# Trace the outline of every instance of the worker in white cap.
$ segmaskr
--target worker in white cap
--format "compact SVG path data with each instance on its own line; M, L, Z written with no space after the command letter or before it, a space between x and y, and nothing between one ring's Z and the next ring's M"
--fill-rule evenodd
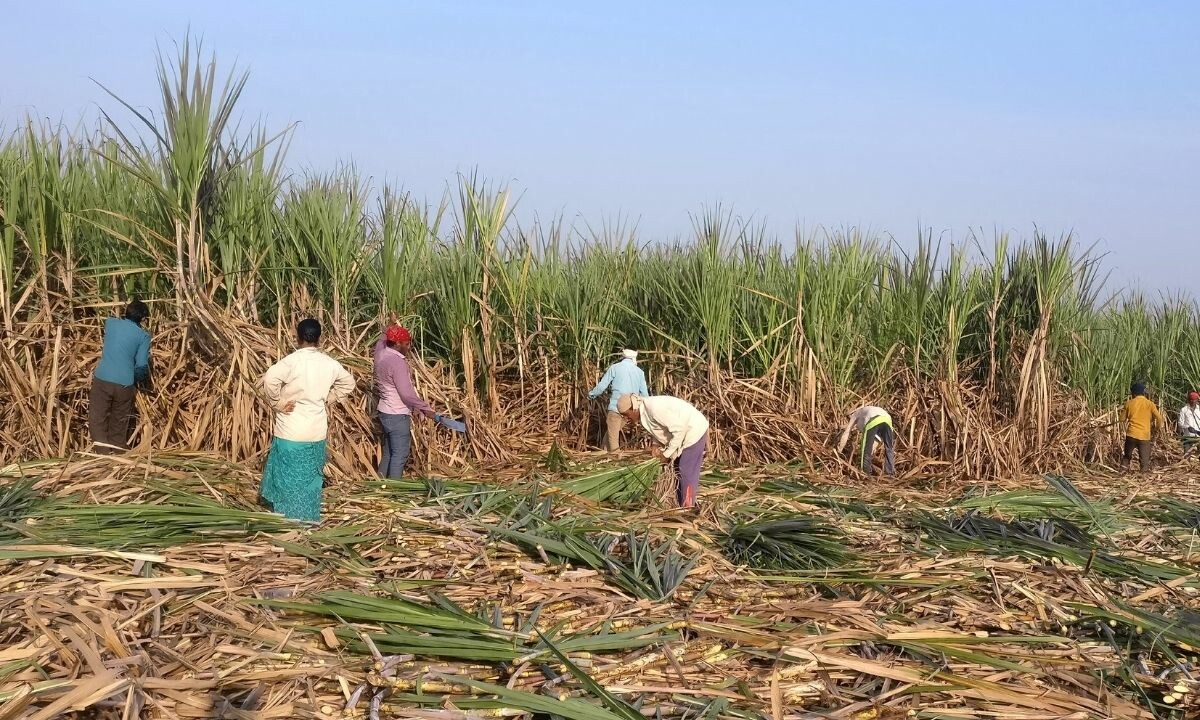
M684 508L694 508L698 496L701 472L708 441L709 421L699 410L685 400L670 396L647 397L626 394L618 397L618 410L624 418L646 430L658 445L653 451L654 456L665 464L673 465L677 475L677 503Z
M618 399L624 394L635 394L645 398L649 393L644 372L637 364L638 353L631 349L623 349L622 359L609 367L598 383L589 393L589 399L595 399L607 390L612 390L606 415L607 435L607 451L612 452L618 451L620 433L625 423L625 419L617 410Z

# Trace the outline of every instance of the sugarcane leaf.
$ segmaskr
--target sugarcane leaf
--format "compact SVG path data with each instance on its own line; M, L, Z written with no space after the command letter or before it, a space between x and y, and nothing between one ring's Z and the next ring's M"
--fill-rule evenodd
M557 647L547 638L539 633L539 638L553 654L584 687L588 692L601 699L605 706L623 720L645 720L642 714L623 700L613 695L570 660L568 656Z

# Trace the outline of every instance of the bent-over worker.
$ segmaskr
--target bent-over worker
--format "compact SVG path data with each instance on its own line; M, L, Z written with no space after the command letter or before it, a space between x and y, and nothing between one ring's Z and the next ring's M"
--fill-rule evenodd
M264 394L275 412L274 435L264 471L261 494L276 513L311 524L319 524L328 427L326 401L341 402L355 390L354 378L341 364L318 349L321 333L319 321L309 318L297 325L297 349L270 367L262 379Z
M623 349L621 360L611 365L595 387L589 392L588 399L594 399L611 388L611 395L606 415L607 449L611 453L619 450L619 437L625 421L617 406L619 398L626 394L635 394L644 397L649 396L645 375L642 369L637 366L637 352L631 349Z
M617 399L617 411L629 422L641 425L662 448L656 447L653 452L660 461L673 463L678 476L677 499L679 506L687 508L694 507L698 495L702 465L707 446L709 423L704 415L687 401L671 396L656 396L644 397L628 392Z
M868 475L874 475L872 456L877 442L882 442L885 455L884 470L887 475L894 475L894 441L895 435L890 414L882 408L877 406L868 405L859 408L850 414L847 424L841 435L837 449L839 453L844 449L852 430L856 429L862 434L860 468Z

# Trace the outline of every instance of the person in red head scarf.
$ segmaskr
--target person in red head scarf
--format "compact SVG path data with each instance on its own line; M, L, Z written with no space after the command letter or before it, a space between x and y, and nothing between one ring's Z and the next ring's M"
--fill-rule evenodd
M412 372L408 359L412 351L412 338L409 331L398 324L393 315L374 349L374 374L378 398L378 415L383 428L382 455L378 471L382 477L393 479L401 478L411 450L411 421L414 412L433 418L434 411L416 392L413 385Z

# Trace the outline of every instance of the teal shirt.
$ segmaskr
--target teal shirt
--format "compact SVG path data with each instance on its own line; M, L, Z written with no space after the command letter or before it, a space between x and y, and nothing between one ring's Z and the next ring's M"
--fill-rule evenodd
M648 390L644 373L633 360L625 359L612 365L594 388L589 392L589 398L595 398L611 387L611 394L608 408L609 412L616 412L618 399L625 394L635 394L645 397L649 396Z
M136 323L126 319L112 317L105 320L102 356L95 372L96 379L128 387L148 376L149 368L150 335Z

